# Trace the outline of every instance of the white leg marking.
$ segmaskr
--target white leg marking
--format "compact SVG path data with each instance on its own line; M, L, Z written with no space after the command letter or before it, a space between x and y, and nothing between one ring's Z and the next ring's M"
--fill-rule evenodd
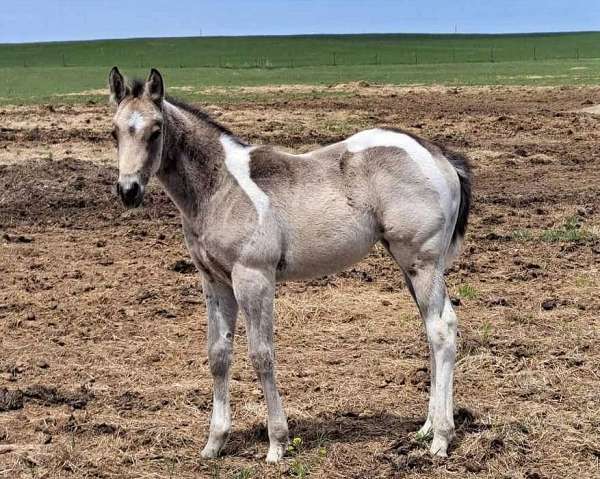
M251 200L258 214L259 223L261 223L269 207L269 199L265 192L260 189L252 180L250 176L250 157L249 153L252 151L252 147L248 147L241 145L224 133L220 139L222 145L225 153L225 163L228 170L236 180L241 188Z
M380 129L372 129L357 133L344 141L349 152L356 153L370 148L379 147L396 147L405 151L415 162L420 168L422 173L429 181L439 195L443 213L447 219L450 219L458 207L457 199L451 194L449 186L443 174L440 170L430 152L417 141L408 135L392 131Z
M441 316L434 314L427 317L426 322L427 333L432 346L433 359L435 363L435 389L432 389L434 408L432 420L434 437L430 449L432 454L446 457L448 445L454 436L453 405L453 374L455 365L456 347L456 318L449 299L446 295Z
M232 290L227 287L210 282L203 278L203 291L205 296L208 316L208 348L209 364L213 380L213 408L210 425L209 437L206 445L201 454L205 458L212 458L217 457L227 441L231 427L231 417L229 387L229 373L233 351L233 341L238 307Z
M143 128L144 124L144 118L142 114L138 111L133 111L130 117L128 123L129 128L133 128L137 131L141 130Z

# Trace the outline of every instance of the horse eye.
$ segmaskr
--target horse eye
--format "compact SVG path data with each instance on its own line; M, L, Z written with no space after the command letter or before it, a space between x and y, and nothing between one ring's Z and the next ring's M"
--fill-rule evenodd
M159 129L152 132L150 137L150 141L154 141L158 139L161 133L161 130Z
M111 131L111 135L115 142L118 142L118 135L116 129L114 129Z

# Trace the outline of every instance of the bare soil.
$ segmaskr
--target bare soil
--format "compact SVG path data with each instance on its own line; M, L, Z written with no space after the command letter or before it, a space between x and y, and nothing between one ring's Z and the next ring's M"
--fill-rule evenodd
M351 85L352 96L339 98L286 98L285 89L274 89L270 101L206 107L246 139L304 151L370 126L390 124L445 143L471 156L476 177L473 216L463 253L447 276L460 321L455 410L458 435L448 460L432 460L413 433L424 420L428 390L428 354L423 328L396 266L380 249L347 272L309 282L282 284L277 293L278 375L293 435L303 440L278 467L263 464L267 446L264 399L245 354L244 324L240 320L232 378L233 433L222 459L204 462L198 457L207 433L211 399L211 381L205 357L205 313L197 274L188 265L177 211L157 184L152 187L142 210L124 211L112 191L116 176L114 153L109 138L111 110L106 105L2 107L0 115L0 477L95 477L99 478L202 477L428 478L447 477L528 478L600 477L600 239L600 117L577 111L600 102L600 88L400 88Z

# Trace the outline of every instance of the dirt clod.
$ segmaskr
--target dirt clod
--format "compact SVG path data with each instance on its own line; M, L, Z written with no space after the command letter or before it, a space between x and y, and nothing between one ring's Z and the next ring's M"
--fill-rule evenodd
M0 388L0 412L22 409L24 403L22 391L18 390L9 390L5 388Z
M192 261L183 259L178 260L169 267L170 270L183 274L191 274L196 273L196 268Z
M456 411L454 415L455 426L458 430L458 428L463 428L468 427L473 424L474 424L475 420L475 416L473 412L466 408L462 407Z
M33 401L46 406L52 406L66 404L75 409L81 409L85 407L92 396L89 392L83 391L76 393L65 393L52 386L46 386L38 384L24 389L22 392L27 401Z
M46 369L49 368L49 363L45 360L40 360L36 362L36 366L42 369Z
M427 368L420 368L414 371L410 377L410 383L415 386L419 389L423 390L427 389L430 385L430 375Z
M525 475L525 479L546 479L546 476L543 475L538 472L534 471L528 471Z
M547 299L543 301L541 305L543 310L548 311L555 309L558 306L559 302L555 299Z
M486 305L491 307L496 306L508 306L509 304L508 300L506 298L502 297L491 297L486 301Z
M33 242L33 238L27 236L21 235L12 235L7 233L3 233L2 237L6 242L11 243L29 243Z
M95 434L102 435L119 435L123 433L120 427L112 424L104 423L100 423L92 425L92 429Z

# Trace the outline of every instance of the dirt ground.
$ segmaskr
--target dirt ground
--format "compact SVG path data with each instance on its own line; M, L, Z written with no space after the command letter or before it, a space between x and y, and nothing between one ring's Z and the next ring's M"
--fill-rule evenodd
M278 377L296 446L278 467L263 464L267 448L264 402L247 357L243 320L239 324L232 378L233 432L223 458L206 462L198 457L207 433L211 399L211 384L205 352L206 323L198 276L187 262L178 213L155 183L141 210L125 211L111 191L116 178L115 157L109 137L111 110L107 105L0 107L0 477L257 478L265 477L364 478L411 477L600 478L600 117L576 111L600 103L600 88L400 88L354 85L346 97L286 98L285 90L276 89L268 101L205 107L245 139L304 151L373 125L394 125L442 142L471 156L476 180L472 220L463 253L447 276L460 322L455 408L458 435L448 460L432 460L413 434L424 420L428 389L428 354L422 325L396 265L379 249L351 270L312 282L282 284L276 297Z

